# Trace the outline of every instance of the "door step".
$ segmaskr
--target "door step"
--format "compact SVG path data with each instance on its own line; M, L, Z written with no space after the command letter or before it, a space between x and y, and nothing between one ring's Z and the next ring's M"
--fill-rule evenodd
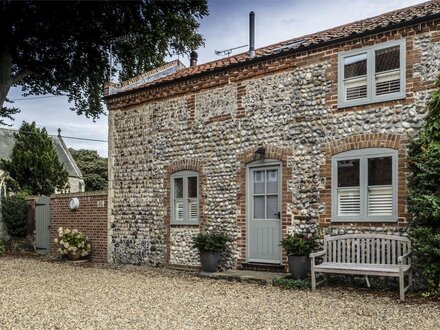
M286 267L283 265L275 264L259 263L249 262L245 262L247 263L242 263L242 269L245 270L261 271L272 272L277 272L282 273L286 272Z
M287 276L287 274L283 274L278 272L256 271L246 270L239 270L228 270L221 272L210 273L204 272L199 273L199 276L212 279L224 280L263 285L269 286L273 285L273 281L278 278Z

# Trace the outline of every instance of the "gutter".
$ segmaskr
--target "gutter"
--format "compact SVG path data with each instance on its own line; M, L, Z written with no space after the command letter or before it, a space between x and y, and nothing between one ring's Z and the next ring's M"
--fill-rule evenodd
M242 62L232 64L218 68L216 68L187 76L177 78L172 80L168 80L143 87L126 91L111 95L104 96L103 99L107 101L128 95L145 91L149 89L166 86L189 80L198 78L217 73L254 64L275 58L282 57L315 49L344 42L351 40L392 30L429 21L432 21L440 18L440 13L419 17L412 20L398 23L384 27L377 28L372 30L367 30L361 33L354 33L348 36L332 39L328 41L324 41L314 44L284 51L273 54L266 55L249 59Z

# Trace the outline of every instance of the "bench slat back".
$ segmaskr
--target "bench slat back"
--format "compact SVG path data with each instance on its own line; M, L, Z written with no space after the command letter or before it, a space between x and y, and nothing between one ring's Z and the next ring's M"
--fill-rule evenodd
M411 250L411 243L409 239L405 237L393 235L358 234L357 234L348 235L328 236L324 238L324 248L327 252L325 256L325 261L329 262L344 263L369 264L397 264L399 257Z

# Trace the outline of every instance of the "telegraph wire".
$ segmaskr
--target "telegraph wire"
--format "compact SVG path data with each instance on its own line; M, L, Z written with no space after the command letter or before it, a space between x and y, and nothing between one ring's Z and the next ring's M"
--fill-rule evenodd
M78 137L70 136L64 136L60 134L56 135L57 134L51 134L47 133L48 136L57 137L63 137L61 138L80 140L86 141L99 142L108 143L108 141L106 140L95 139ZM37 134L34 132L26 131L22 131L14 130L13 131L25 134L30 134L28 135ZM11 130L12 132L12 128L7 130Z
M9 100L12 101L14 102L17 101L30 100L41 99L57 97L65 97L68 95L50 95L46 96L34 97L29 97L14 99Z

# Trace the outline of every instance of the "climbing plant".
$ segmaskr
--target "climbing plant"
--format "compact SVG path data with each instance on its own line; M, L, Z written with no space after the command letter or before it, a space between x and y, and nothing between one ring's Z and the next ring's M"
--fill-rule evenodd
M437 90L433 93L432 98L428 106L428 111L424 128L416 139L410 144L409 151L409 164L411 172L409 184L408 205L408 209L413 215L413 220L409 227L409 235L413 243L413 250L416 256L416 264L427 284L427 293L431 295L440 295L440 76L437 82Z

